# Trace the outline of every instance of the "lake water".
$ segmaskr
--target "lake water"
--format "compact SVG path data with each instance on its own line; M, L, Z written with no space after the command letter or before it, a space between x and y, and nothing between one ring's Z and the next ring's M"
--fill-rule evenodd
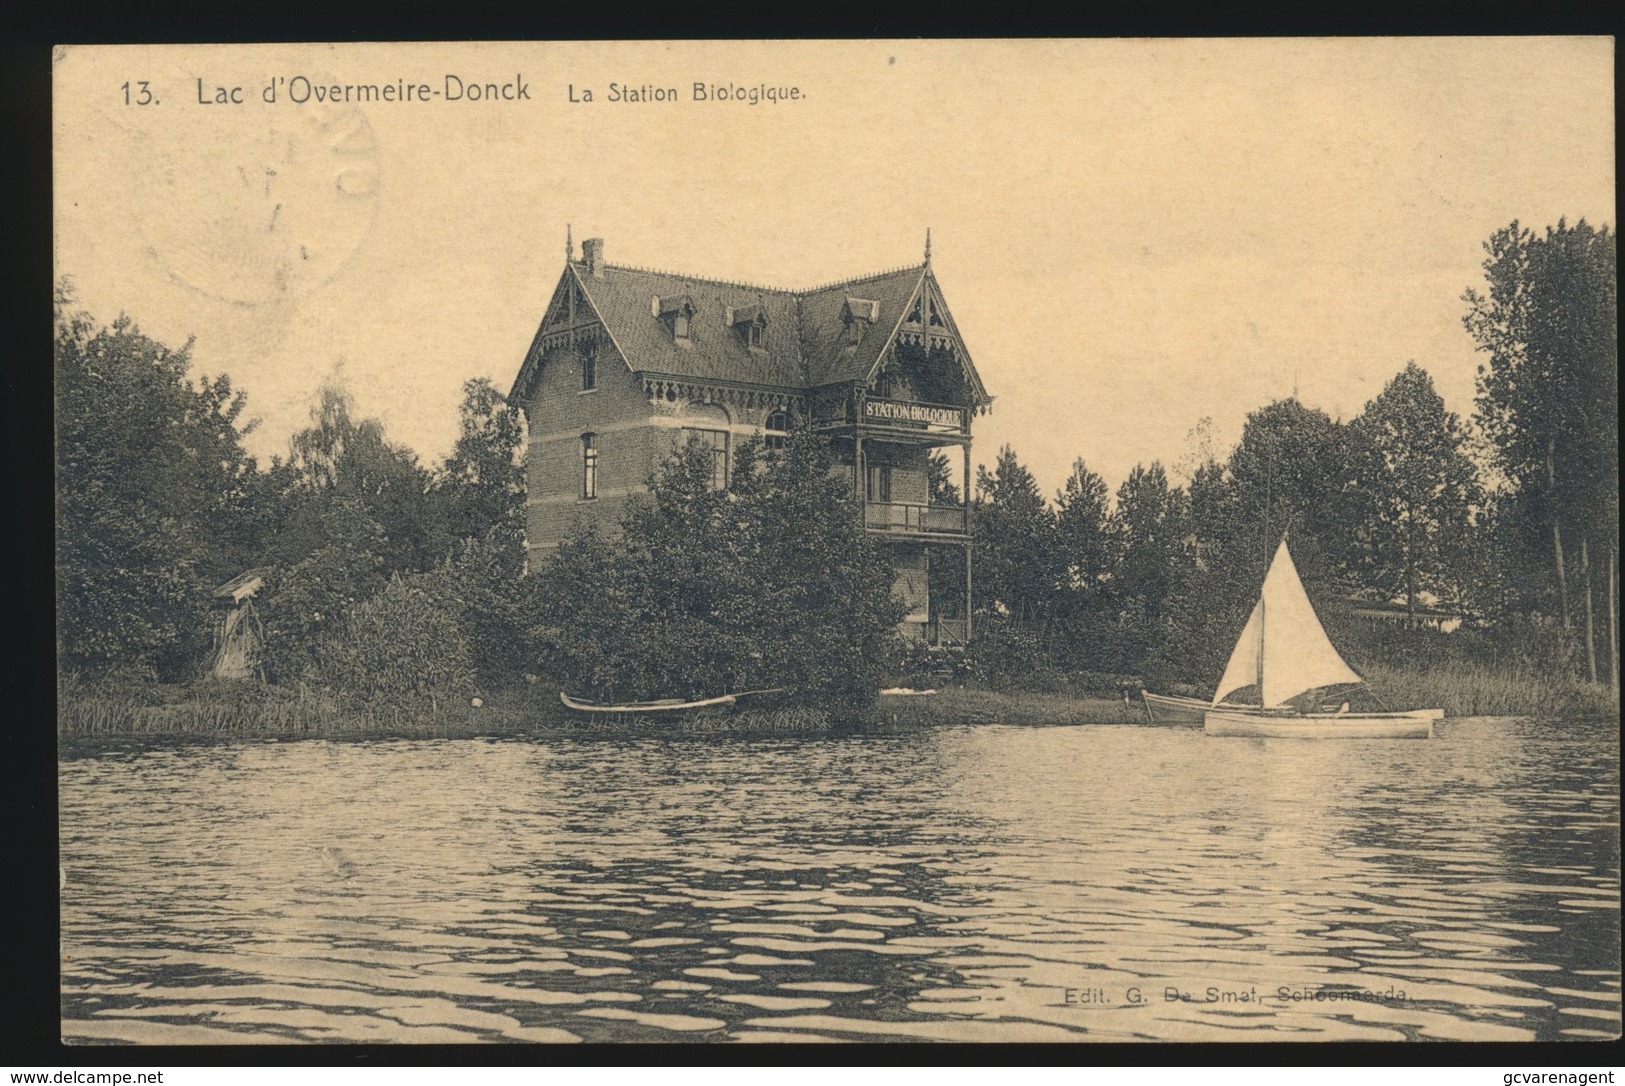
M1445 720L1432 742L1211 739L1194 728L964 726L882 738L271 742L134 748L66 758L61 765L63 1039L85 1043L959 1040L979 1041L1573 1039L1615 1037L1621 1029L1618 723Z

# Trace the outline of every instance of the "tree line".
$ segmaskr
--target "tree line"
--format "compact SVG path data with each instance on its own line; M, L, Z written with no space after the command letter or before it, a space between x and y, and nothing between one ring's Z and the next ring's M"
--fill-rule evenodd
M1110 501L1105 481L1080 457L1061 491L1048 501L1009 446L975 481L975 611L997 664L1016 674L1047 668L1137 673L1198 688L1217 677L1280 537L1287 535L1312 600L1359 656L1406 664L1422 652L1477 656L1486 664L1561 673L1618 686L1617 596L1618 516L1616 245L1613 233L1581 222L1536 234L1514 223L1485 242L1487 290L1467 289L1464 325L1484 356L1471 426L1446 408L1425 368L1409 362L1355 418L1344 423L1288 397L1249 414L1237 445L1222 457L1213 448L1207 419L1196 429L1176 480L1160 462L1135 467ZM1360 602L1403 605L1412 628L1428 608L1461 614L1470 632L1451 641L1372 630L1349 620ZM941 469L934 476L939 501L958 501Z
M783 682L850 699L881 681L895 611L885 549L866 540L820 444L797 437L785 451L746 447L725 491L710 491L702 464L676 457L617 534L582 536L524 576L522 418L487 379L465 383L458 438L449 456L429 466L365 417L336 379L321 387L309 422L267 466L244 451L246 398L225 375L191 377L190 343L174 349L145 336L126 316L104 326L78 310L66 280L57 289L55 346L60 660L66 670L174 681L193 674L210 649L212 588L252 568L266 572L264 670L274 683L317 683L371 697L442 696L549 670L590 696L650 697ZM1142 675L1198 687L1217 676L1277 540L1287 532L1307 588L1329 623L1345 622L1349 600L1400 601L1413 618L1435 605L1465 612L1475 632L1451 643L1496 663L1575 673L1617 686L1617 366L1615 237L1608 229L1562 222L1538 235L1513 223L1486 242L1485 286L1466 291L1464 325L1484 356L1471 426L1446 409L1425 369L1409 363L1348 423L1288 398L1252 412L1235 447L1220 454L1204 421L1172 474L1161 462L1135 467L1114 494L1080 457L1059 493L1048 499L1009 447L973 480L975 638L967 657L985 677L1012 680L1046 671ZM1347 622L1358 652L1438 652L1436 640L1368 636ZM932 563L933 596L942 606L962 592L962 563ZM958 503L941 460L932 471L933 500Z

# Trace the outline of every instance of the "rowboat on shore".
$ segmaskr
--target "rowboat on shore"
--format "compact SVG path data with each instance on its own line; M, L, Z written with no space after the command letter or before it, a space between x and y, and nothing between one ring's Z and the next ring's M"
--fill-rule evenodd
M1287 738L1431 738L1434 721L1443 717L1442 709L1424 709L1405 712L1351 712L1346 700L1333 711L1306 711L1292 705L1320 691L1362 684L1364 680L1347 664L1330 641L1304 589L1283 536L1266 575L1258 599L1235 645L1211 705L1204 710L1204 728L1208 735L1224 737ZM1246 689L1255 689L1259 704L1226 704L1228 699Z
M573 697L563 690L559 695L562 704L573 711L590 714L668 714L729 707L733 706L742 698L786 693L789 688L774 688L740 692L699 699L663 699L639 702L609 703Z
M737 700L734 695L724 695L698 700L664 699L643 702L607 703L572 697L561 690L559 696L564 706L574 711L585 713L665 713L689 711L706 708L732 706Z

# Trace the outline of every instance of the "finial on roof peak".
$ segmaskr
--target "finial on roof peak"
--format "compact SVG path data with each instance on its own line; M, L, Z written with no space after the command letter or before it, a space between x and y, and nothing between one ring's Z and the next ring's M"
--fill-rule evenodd
M931 255L931 235L930 228L928 225L926 232L924 254L924 261L926 265L930 265Z
M567 223L566 251L567 263L573 262L574 258L574 252L572 230L571 225Z

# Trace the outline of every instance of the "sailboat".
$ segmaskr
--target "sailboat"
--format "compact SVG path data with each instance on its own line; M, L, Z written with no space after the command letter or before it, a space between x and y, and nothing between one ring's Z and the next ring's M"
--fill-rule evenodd
M1346 702L1335 712L1299 712L1288 703L1314 690L1364 682L1334 648L1306 594L1284 537L1272 560L1258 600L1241 633L1203 720L1206 733L1216 736L1312 738L1431 738L1434 721L1443 717L1443 709L1428 709L1405 712L1349 713ZM1248 687L1258 688L1259 706L1226 704L1225 699Z

